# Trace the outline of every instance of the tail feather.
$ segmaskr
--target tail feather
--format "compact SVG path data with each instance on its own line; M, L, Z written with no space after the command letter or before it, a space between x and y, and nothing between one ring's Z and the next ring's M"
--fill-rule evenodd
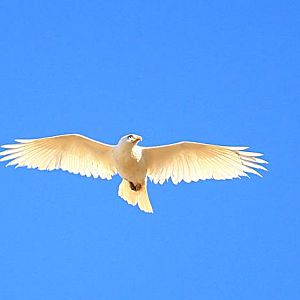
M142 211L149 213L153 213L153 211L148 195L146 182L139 191L135 191L131 190L129 183L124 178L119 186L119 188L118 195L123 199L129 204L134 206L137 204Z

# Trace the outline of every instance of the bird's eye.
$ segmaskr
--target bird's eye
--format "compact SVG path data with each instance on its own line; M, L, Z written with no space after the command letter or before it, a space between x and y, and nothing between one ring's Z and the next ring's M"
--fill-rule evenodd
M131 139L133 138L133 135L127 135L129 136L126 138Z

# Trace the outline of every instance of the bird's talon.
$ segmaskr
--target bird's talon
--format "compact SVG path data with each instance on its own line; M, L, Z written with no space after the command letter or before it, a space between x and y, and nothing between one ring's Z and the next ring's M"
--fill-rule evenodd
M129 182L131 190L136 191L136 187L133 182Z
M129 182L129 183L131 190L136 191L137 191L141 190L142 186L142 185L138 183L137 183L135 186L133 182Z

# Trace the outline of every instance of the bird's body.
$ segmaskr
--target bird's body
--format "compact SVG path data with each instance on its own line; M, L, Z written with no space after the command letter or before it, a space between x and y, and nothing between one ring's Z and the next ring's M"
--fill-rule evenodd
M120 143L114 148L113 155L116 167L117 170L120 176L130 182L134 183L135 185L139 184L143 184L146 178L147 170L144 159L142 155L142 148L135 144L134 145L125 143Z
M118 195L132 205L138 204L141 209L147 212L153 212L147 192L147 168L143 154L143 149L137 145L137 142L132 143L128 143L126 138L122 138L114 149L113 152L113 156L118 173L123 179L119 187ZM137 137L137 141L141 140L141 137Z
M117 145L104 144L77 134L70 134L30 140L16 140L18 144L2 145L6 150L0 152L1 161L10 161L7 165L25 166L42 170L49 170L60 169L85 176L106 179L111 179L116 173L122 177L118 195L132 205L138 205L144 212L153 212L147 191L147 178L154 182L161 184L170 179L176 184L182 181L187 182L210 179L218 180L239 178L251 173L261 176L255 169L267 170L261 164L268 163L259 157L263 154L243 151L248 147L233 147L204 144L193 142L183 142L155 147L141 147L137 145L143 138L132 133L121 138Z

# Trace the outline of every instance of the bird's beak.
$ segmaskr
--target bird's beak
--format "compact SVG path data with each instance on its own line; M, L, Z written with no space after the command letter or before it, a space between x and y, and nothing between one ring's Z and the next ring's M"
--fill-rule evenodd
M136 141L142 141L142 137L141 136L137 136L136 139Z

